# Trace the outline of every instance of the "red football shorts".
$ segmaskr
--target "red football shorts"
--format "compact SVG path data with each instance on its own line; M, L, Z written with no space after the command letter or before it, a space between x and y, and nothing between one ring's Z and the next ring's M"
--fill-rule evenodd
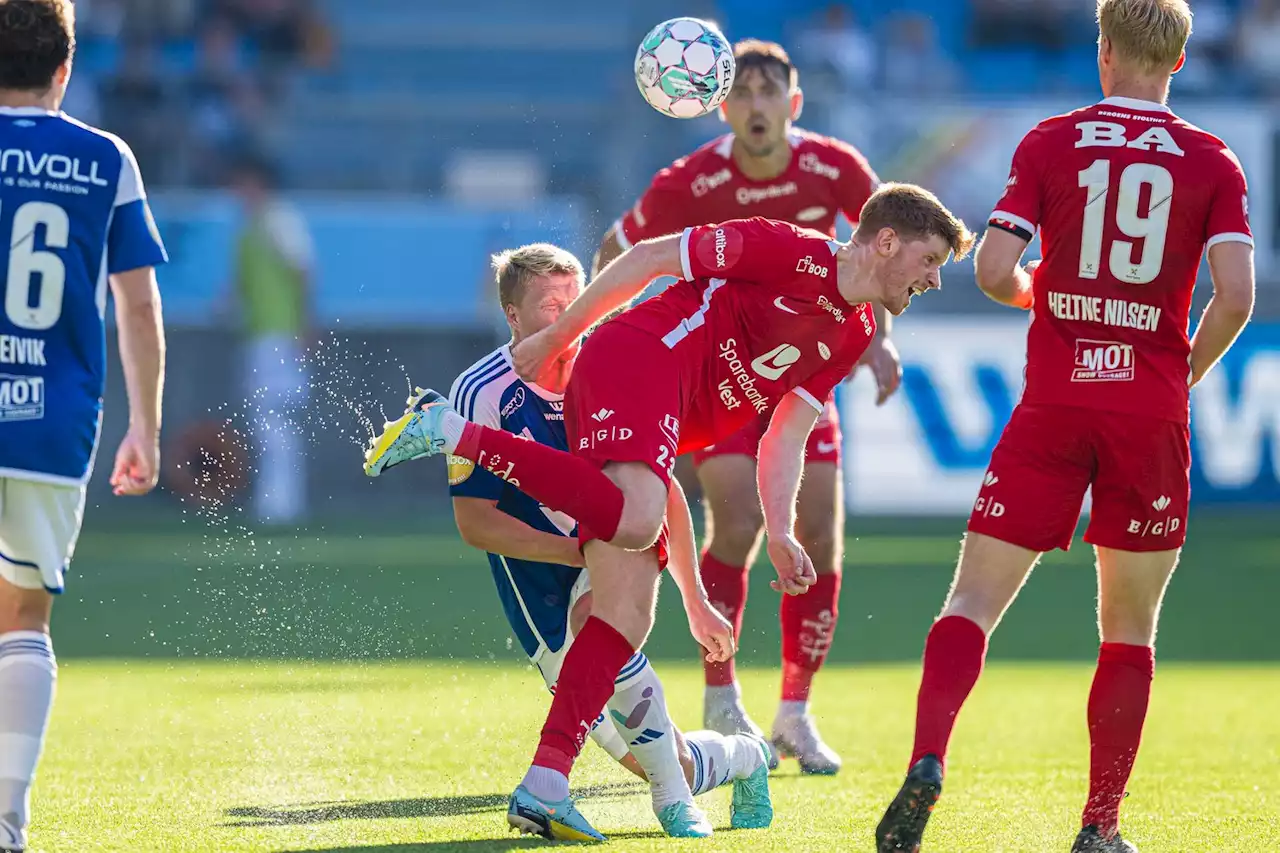
M807 441L805 463L828 462L839 464L842 439L838 411L832 395L827 402ZM694 464L699 465L707 459L718 456L733 455L745 455L755 459L758 454L759 443L768 426L770 414L757 418L725 440L696 452L692 454Z
M1092 512L1084 541L1097 546L1135 552L1178 549L1185 541L1189 496L1190 445L1188 425L1158 419L1074 407L1018 404L994 451L967 529L1035 551L1069 548L1087 489L1092 486Z
M596 329L584 342L565 393L564 408L566 434L570 452L604 467L607 462L645 462L669 487L679 443L680 419L686 407L682 366L677 356L654 335L619 322L608 322ZM667 529L665 523L657 543L660 566L666 563ZM580 542L598 537L580 527Z

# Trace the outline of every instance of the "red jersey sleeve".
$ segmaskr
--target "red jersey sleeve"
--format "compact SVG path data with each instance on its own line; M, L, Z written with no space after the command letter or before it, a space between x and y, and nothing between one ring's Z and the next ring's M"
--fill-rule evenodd
M635 203L616 223L615 236L624 250L642 240L679 232L687 225L688 206L692 197L688 182L683 180L676 168L672 166L663 169L656 174L647 189Z
M760 283L777 283L795 276L799 259L834 255L835 244L824 235L786 223L758 217L747 219L737 219L718 224L697 226L685 229L681 238L680 249L683 277L687 282L699 278L718 277Z
M1025 136L1019 144L1013 157L1010 173L1004 193L990 217L989 226L999 228L1029 241L1034 237L1039 227L1042 202L1042 190L1039 167L1040 156L1038 150L1042 134L1038 127Z
M1215 186L1207 225L1206 248L1225 242L1242 242L1252 246L1253 242L1248 213L1247 183L1242 166L1236 156L1228 149L1223 149L1222 154L1225 165Z
M856 225L859 220L862 208L881 183L877 175L861 152L849 145L839 144L837 149L842 155L841 175L837 184L840 210L849 222Z
M794 389L796 393L821 412L833 389L850 376L869 344L871 339L870 335L856 345L846 347L846 351L840 356L835 358L820 371L807 379ZM874 320L870 327L874 332Z

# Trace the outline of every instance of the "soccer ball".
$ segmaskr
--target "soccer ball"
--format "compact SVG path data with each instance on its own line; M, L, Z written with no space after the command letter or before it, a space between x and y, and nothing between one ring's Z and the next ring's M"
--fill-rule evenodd
M663 114L677 118L696 118L714 111L726 98L732 86L736 70L736 64L732 49L725 37L715 25L697 18L679 17L658 24L642 41L635 59L635 76L640 92L649 104Z

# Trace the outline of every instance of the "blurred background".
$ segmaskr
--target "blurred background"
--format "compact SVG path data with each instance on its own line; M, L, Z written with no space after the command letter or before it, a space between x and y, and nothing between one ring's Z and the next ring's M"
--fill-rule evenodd
M170 345L163 490L141 502L110 499L102 463L92 486L86 538L77 560L87 578L69 594L85 604L111 600L109 612L78 605L66 618L83 625L81 653L165 653L207 646L212 624L224 651L250 654L343 654L359 647L317 633L306 643L245 615L246 600L330 602L334 623L387 620L407 626L404 651L424 651L427 637L462 632L460 616L388 615L385 595L429 603L448 593L492 596L482 560L453 539L442 465L425 464L370 483L357 466L368 423L398 412L409 383L442 386L506 337L487 266L489 253L538 239L562 243L588 262L606 229L660 167L728 129L715 118L672 121L643 104L631 76L635 46L652 25L679 14L711 18L730 36L779 40L798 64L807 101L801 125L859 145L882 178L921 182L977 228L1002 192L1015 143L1042 118L1098 100L1092 4L1081 0L786 0L613 0L480 0L78 0L79 46L66 111L123 135L136 151L173 262L160 273ZM1268 657L1261 607L1273 595L1271 525L1280 497L1280 307L1277 297L1277 132L1280 128L1280 0L1193 0L1195 28L1186 69L1176 76L1172 101L1179 114L1223 137L1237 151L1250 181L1260 294L1256 320L1225 362L1194 394L1194 535L1201 524L1199 568L1219 586L1186 586L1186 608L1232 628L1224 645L1187 645L1192 657ZM853 655L915 656L921 627L940 602L955 545L987 460L1020 389L1026 318L983 299L963 263L947 271L944 290L916 303L895 332L906 366L903 392L880 410L865 376L842 388L851 536L850 564L896 570L859 576L850 595L892 600L897 568L928 568L928 596L904 610L869 610ZM1028 610L1026 636L1049 636L1036 655L1091 654L1089 619L1077 619L1068 640L1040 631L1041 610ZM118 371L110 381L104 453L123 432L126 409ZM1088 569L1037 594L1053 610L1070 589L1088 611ZM179 630L171 616L198 601L224 600L230 623L206 615ZM467 634L505 636L495 600ZM309 295L301 307L285 295L301 284ZM1066 561L1084 565L1089 555L1079 546Z

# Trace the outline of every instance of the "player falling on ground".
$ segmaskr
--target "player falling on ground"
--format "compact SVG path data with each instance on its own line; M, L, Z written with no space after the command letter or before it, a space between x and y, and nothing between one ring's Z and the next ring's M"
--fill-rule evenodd
M1011 175L976 259L977 283L995 301L1035 311L1028 335L1026 388L993 454L971 517L951 593L925 644L913 753L906 782L876 830L879 851L918 850L925 824L941 790L948 741L957 714L981 673L988 639L1042 551L1069 546L1086 489L1092 486L1092 515L1085 539L1097 549L1101 648L1086 711L1091 742L1089 795L1073 853L1118 853L1135 849L1118 834L1118 811L1140 742L1154 668L1153 644L1161 599L1184 542L1189 494L1189 390L1226 352L1250 316L1254 289L1245 179L1239 162L1222 141L1176 117L1165 105L1171 76L1182 64L1192 16L1185 0L1101 0L1098 5L1101 103L1042 122L1021 141L1014 156ZM1215 291L1192 341L1187 338L1191 294L1206 246ZM1042 231L1043 263L1019 267L1021 254L1038 229Z
M607 233L595 260L596 272L633 243L698 225L757 215L810 227L834 237L838 213L853 221L879 182L861 153L846 143L793 127L804 103L797 72L784 49L776 43L748 40L736 44L737 77L720 113L733 130L659 172L639 200ZM811 682L828 655L836 624L841 576L844 516L840 459L841 432L834 400L830 398L809 438L797 510L797 537L812 559L818 579L806 595L781 599L783 677L780 704L772 729L773 745L782 753L796 756L804 773L835 773L840 768L840 757L823 743L807 708ZM693 455L708 517L707 540L699 563L709 597L740 633L748 589L748 570L758 554L763 524L756 487L756 453L769 418L760 415L735 434ZM732 660L705 663L704 727L725 733L761 731L745 711ZM879 382L881 403L896 390L902 374L898 356L888 337L888 318L879 310L876 336L864 357Z
M564 658L590 612L591 592L572 518L542 506L520 490L501 460L489 459L485 468L459 457L449 457L449 481L457 527L465 542L486 552L508 623L553 694ZM615 759L651 784L655 812L668 835L709 835L710 825L701 811L687 809L686 799L733 781L731 825L738 829L767 827L773 818L768 785L768 752L764 740L748 734L726 736L710 731L680 733L671 723L658 677L643 652L635 652L618 677L610 707L596 721L590 736ZM583 266L570 252L545 244L535 244L499 254L493 260L500 302L512 334L511 341L477 361L454 381L449 404L471 422L506 431L561 450L566 450L563 390L571 363L566 359L561 375L546 386L520 380L511 365L511 348L552 323L582 292ZM673 491L673 540L671 572L683 594L706 598L698 583L691 521L685 501Z
M81 124L59 112L70 73L74 42L74 8L69 0L0 0L0 270L6 271L0 315L0 851L22 851L26 845L30 791L49 718L57 673L49 630L53 594L63 591L63 574L74 550L98 437L105 369L104 315L108 283L114 295L130 420L110 478L116 495L142 495L156 484L164 344L154 266L166 260L132 152L119 138Z
M622 667L643 644L652 625L658 574L666 560L665 516L675 457L725 439L759 415L774 413L760 446L758 471L770 556L779 577L773 587L786 594L803 594L815 581L813 566L794 534L796 501L806 442L833 388L849 374L874 336L873 304L901 314L914 295L940 286L940 269L950 255L964 256L973 236L931 193L912 185L886 185L861 210L859 229L850 243L840 244L819 233L764 219L735 220L639 243L610 264L555 323L518 345L512 359L520 376L542 382L593 323L631 300L658 275L680 276L681 282L597 328L582 346L564 399L568 453L468 422L434 392L428 391L371 443L364 468L371 477L400 462L445 452L486 465L496 456L529 496L576 519L593 590L592 614L566 658L533 764L511 799L509 820L538 823L549 836L601 838L568 799L568 774ZM711 607L689 611L691 633L718 660L733 652L733 629Z

